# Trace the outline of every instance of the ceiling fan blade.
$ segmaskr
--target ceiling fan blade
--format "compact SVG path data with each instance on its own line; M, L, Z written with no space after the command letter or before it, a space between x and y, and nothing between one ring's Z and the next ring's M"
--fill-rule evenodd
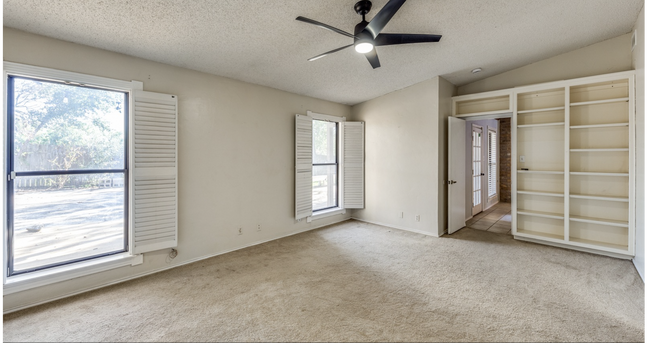
M340 51L349 47L353 46L355 44L352 44L345 46L329 51L319 55L313 57L309 59L309 61L313 61L326 56L333 53Z
M374 45L377 46L381 46L403 44L422 43L439 42L442 37L441 35L425 34L394 34L380 34L375 38Z
M375 16L365 28L364 31L368 31L372 34L373 38L376 38L382 30L404 3L407 0L390 0Z
M374 69L379 68L380 66L380 64L379 59L375 48L370 52L365 54L366 57L373 68Z
M300 16L296 18L296 20L304 22L315 25L324 29L326 29L345 36L352 38L356 37L355 36L349 33L342 30L326 24L307 18Z

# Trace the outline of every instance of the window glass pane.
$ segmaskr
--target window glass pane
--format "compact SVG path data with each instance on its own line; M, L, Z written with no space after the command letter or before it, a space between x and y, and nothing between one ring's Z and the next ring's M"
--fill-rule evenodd
M74 170L85 169L123 169L125 148L124 142L125 130L125 93L18 78L14 78L14 171Z
M313 166L313 211L315 211L327 208L338 206L337 183L337 165L329 165L327 166Z
M123 172L110 174L91 174L26 177L17 177L14 181L14 237L13 241L14 271L28 270L53 264L115 252L125 251L125 186Z
M336 154L337 147L336 140L336 131L337 125L336 123L317 120L313 120L313 164L330 163L337 163Z

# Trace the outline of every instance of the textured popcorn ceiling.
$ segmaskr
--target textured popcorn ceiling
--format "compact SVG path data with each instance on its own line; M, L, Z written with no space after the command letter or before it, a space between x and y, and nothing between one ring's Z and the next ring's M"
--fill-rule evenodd
M458 86L630 32L644 0L408 0L382 32L443 34L440 43L377 47L382 67L373 71L363 55L358 54L351 48L312 62L308 58L350 43L352 39L294 20L301 15L351 32L361 19L353 10L354 0L46 0L4 0L4 25L33 33L227 77L345 104L356 104L440 75ZM371 19L388 0L375 0L367 19ZM485 71L475 76L469 72L477 66Z

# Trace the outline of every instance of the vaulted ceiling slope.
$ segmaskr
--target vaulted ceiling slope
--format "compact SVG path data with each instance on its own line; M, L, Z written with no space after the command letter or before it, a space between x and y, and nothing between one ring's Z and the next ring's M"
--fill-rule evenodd
M364 57L350 48L312 62L308 58L351 43L350 38L295 20L296 16L304 16L350 32L361 19L352 9L356 0L305 1L301 0L4 0L4 25L11 28L222 76L349 105L356 104L440 75L458 86L630 32L643 5L643 0L408 0L381 32L442 34L442 40L438 43L377 47L382 67L374 71ZM374 0L368 21L386 4L388 0ZM477 66L486 70L476 76L469 72Z

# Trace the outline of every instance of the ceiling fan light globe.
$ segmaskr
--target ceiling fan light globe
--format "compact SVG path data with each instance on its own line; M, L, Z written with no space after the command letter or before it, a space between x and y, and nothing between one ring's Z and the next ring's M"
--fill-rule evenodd
M373 44L366 42L362 42L355 45L355 50L359 53L365 54L373 50L374 48Z

